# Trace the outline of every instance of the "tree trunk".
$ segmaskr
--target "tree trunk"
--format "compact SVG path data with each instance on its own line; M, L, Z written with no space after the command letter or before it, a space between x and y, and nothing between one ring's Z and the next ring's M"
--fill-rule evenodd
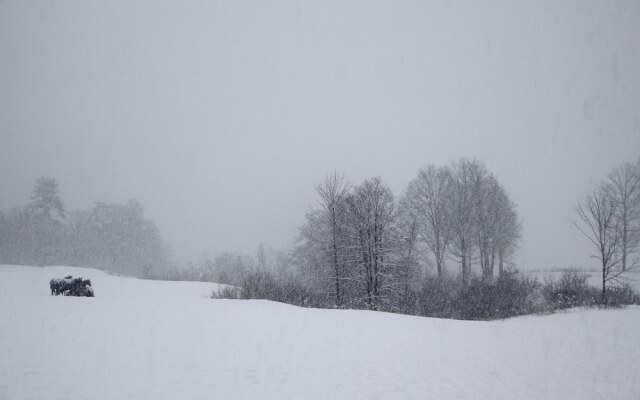
M490 261L489 266L489 270L490 278L493 279L495 262L495 246L492 246L491 251Z
M443 275L443 258L440 253L439 251L435 253L436 258L436 262L437 274L438 279L442 279Z
M335 207L332 207L332 219L333 249L333 259L335 276L336 296L336 306L340 307L342 304L340 289L340 275L337 250L337 229L336 212Z
M606 292L606 266L604 262L603 260L603 262L602 269L602 304L606 303L605 302ZM603 259L604 260L604 256L603 254Z
M627 217L626 208L623 212L623 220L622 222L623 226L622 239L622 255L621 253L622 259L621 258L622 266L622 272L626 271L627 263L626 264L627 254L627 248L628 244L627 239L628 241L627 235L628 237Z
M466 247L463 239L461 249L461 261L462 279L464 286L468 285L469 279L468 269L467 264L467 254Z

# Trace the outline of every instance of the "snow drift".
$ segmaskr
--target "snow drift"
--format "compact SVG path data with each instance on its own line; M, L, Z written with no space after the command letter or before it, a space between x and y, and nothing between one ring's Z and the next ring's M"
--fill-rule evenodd
M96 270L65 267L44 267L0 266L0 399L104 399L127 398L186 399L633 399L640 390L640 307L617 310L584 310L548 316L533 316L493 322L450 321L372 312L305 309L266 301L214 300L207 298L218 285L206 283L149 281L111 276ZM91 279L97 297L93 298L50 296L49 279L69 274Z

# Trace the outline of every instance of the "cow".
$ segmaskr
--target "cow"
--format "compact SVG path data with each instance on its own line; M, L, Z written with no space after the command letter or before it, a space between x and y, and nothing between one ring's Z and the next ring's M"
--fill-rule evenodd
M75 296L94 297L94 293L92 287L90 286L81 286L76 292Z
M91 281L80 278L74 278L70 275L62 279L51 279L50 283L51 295L79 296L93 297L94 293L91 287Z
M62 294L65 283L64 279L51 279L50 283L51 295L57 295Z

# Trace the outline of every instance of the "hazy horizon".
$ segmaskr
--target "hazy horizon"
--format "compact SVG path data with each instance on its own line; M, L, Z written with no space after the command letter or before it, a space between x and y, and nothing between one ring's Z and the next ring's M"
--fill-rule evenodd
M122 202L135 197L175 250L176 261L197 260L203 253L254 252L259 244L277 248L291 248L306 211L315 204L314 186L328 174L339 170L353 184L380 175L398 197L426 163L444 165L463 157L478 158L495 174L517 206L524 231L515 263L522 269L596 265L588 242L571 223L576 203L615 166L640 156L640 2L554 1L423 2L419 1L210 2L206 1L160 2L10 1L0 1L0 205L1 209L26 204L37 177L52 176L60 183L60 196L68 209L90 208L95 201Z

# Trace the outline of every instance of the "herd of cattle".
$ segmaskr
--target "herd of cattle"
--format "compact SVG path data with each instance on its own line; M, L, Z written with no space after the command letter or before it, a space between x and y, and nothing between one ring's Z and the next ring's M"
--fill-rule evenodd
M94 293L91 285L91 281L80 278L74 278L70 275L62 279L53 279L50 281L51 295L77 296L94 297Z

